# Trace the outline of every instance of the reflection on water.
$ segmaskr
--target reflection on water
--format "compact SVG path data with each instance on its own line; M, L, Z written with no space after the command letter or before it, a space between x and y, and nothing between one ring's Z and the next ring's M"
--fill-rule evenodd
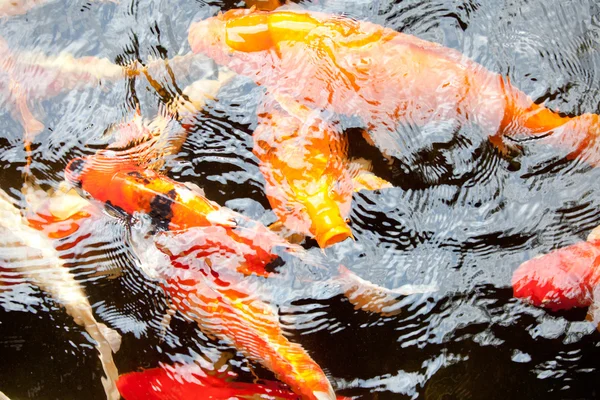
M594 148L575 161L562 147L520 136L500 151L490 143L482 125L434 120L424 125L407 123L395 129L397 147L382 154L356 127L361 124L347 116L337 121L347 142L345 158L369 160L373 173L395 187L354 193L347 214L354 241L344 240L323 250L311 238L297 254L281 251L276 275L268 279L252 275L243 278L242 290L278 314L283 340L300 344L339 394L362 399L433 398L596 398L598 334L582 310L551 312L515 300L510 285L513 270L532 257L582 240L600 221L599 171L584 161L594 159ZM187 33L192 22L241 5L233 2L47 1L9 18L0 12L2 75L0 82L3 130L0 134L1 186L23 209L34 207L21 192L29 155L22 139L30 138L31 174L41 189L59 192L66 165L76 157L86 157L108 147L107 154L141 154L174 181L197 184L207 198L267 226L276 221L261 172L262 158L253 154L257 114L265 105L265 89L244 76L222 77L212 60L174 61L189 52ZM328 0L301 3L301 7L365 20L458 50L491 71L507 76L515 87L565 117L599 112L598 44L600 8L593 2L488 2ZM121 374L165 364L197 364L208 370L224 362L241 383L275 379L274 366L256 361L251 349L236 351L234 338L189 321L199 319L192 313L174 313L167 329L164 321L173 297L151 264L157 253L143 255L132 230L145 216L131 216L115 207L105 213L96 203L78 223L73 235L57 236L56 253L87 295L97 320L122 335L122 344L114 359ZM94 343L48 290L42 291L33 279L23 279L0 264L0 390L13 399L104 399L103 370ZM340 263L366 281L391 289L404 288L389 313L367 313L348 289L353 286L338 275ZM161 154L126 145L128 140L142 131L160 144ZM195 88L189 85L199 79L223 83ZM149 66L147 75L136 70L137 62ZM59 227L37 221L48 231ZM170 121L175 111L183 123ZM76 61L88 57L89 66ZM153 133L168 132L167 139ZM168 66L160 58L174 60Z

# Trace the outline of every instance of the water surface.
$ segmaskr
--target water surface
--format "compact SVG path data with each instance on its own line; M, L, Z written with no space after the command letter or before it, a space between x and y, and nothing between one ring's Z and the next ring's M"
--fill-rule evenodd
M321 278L300 286L297 280L313 272L300 260L290 259L278 278L261 286L278 307L281 321L291 340L301 343L326 372L338 393L360 399L576 399L597 398L599 335L594 326L584 321L585 311L550 313L512 299L511 274L521 263L537 255L584 239L591 229L600 224L600 172L541 142L523 142L518 157L501 156L473 126L450 134L442 127L425 130L407 127L400 131L407 151L390 165L351 128L351 155L373 160L375 171L395 184L396 188L355 194L350 219L356 242L346 241L325 251L332 272L340 262L364 278L391 289L406 284L436 284L439 291L403 298L401 315L388 318L356 310ZM504 75L535 100L568 115L600 112L600 6L592 1L402 1L326 0L300 3L301 7L346 15L373 22L459 50L487 68ZM242 380L253 380L247 361L230 348L205 336L192 324L176 315L166 336L161 338L160 324L166 305L161 289L138 269L133 250L123 239L128 222L108 215L89 228L94 233L64 257L84 287L99 319L123 334L123 344L115 359L121 373L196 358L201 354L216 359L221 351L233 353L231 364ZM13 51L37 51L51 56L65 50L75 55L105 57L120 64L188 53L187 30L192 22L244 4L216 1L155 1L86 2L49 1L20 16L0 20L0 33ZM84 331L51 299L26 282L0 293L0 389L13 399L102 399L102 369ZM263 90L241 76L222 89L217 100L196 116L196 122L181 150L164 167L172 179L201 185L209 198L268 224L275 220L263 190L264 182L252 151L252 135ZM131 117L137 105L151 119L165 100L140 77L67 92L37 101L34 110L46 127L34 140L32 173L44 189L57 188L68 160L106 147L108 127ZM0 116L0 181L2 188L21 201L22 172L25 165L21 126L6 109ZM181 75L163 83L174 90L202 76ZM273 378L269 372L252 365L261 378ZM209 74L209 67L197 71L196 75ZM305 246L319 254L313 241Z

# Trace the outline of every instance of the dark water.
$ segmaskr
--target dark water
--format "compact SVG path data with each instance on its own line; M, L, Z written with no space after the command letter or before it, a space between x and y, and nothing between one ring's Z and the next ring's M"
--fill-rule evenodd
M365 279L392 289L405 284L435 284L438 291L402 299L402 314L390 318L355 310L326 279L297 286L296 281L310 269L299 260L290 259L277 280L264 282L262 288L279 308L281 323L292 340L302 344L326 372L337 393L361 399L591 399L600 397L598 364L600 335L592 324L584 322L585 310L552 314L512 299L511 274L520 264L534 256L584 239L588 232L600 223L600 170L566 158L559 150L538 141L525 142L516 157L501 156L474 127L450 135L435 130L422 132L406 128L406 154L391 164L350 129L351 155L372 159L377 173L393 182L396 188L355 194L350 219L356 242L346 241L325 251L332 266L342 263ZM510 81L537 101L568 115L600 112L600 5L590 1L485 1L481 2L328 0L302 3L302 7L350 15L454 48L491 70L510 77ZM49 1L24 15L0 20L0 34L13 50L35 50L49 55L67 51L77 56L95 55L123 64L129 61L172 56L188 53L187 30L191 22L244 3L192 1L122 1L118 4L97 2ZM82 227L95 233L65 257L83 285L99 319L123 334L123 344L115 359L121 373L157 366L158 362L193 361L200 353L215 358L222 351L234 353L232 349L205 336L195 326L176 315L167 336L161 339L159 323L166 308L161 289L139 271L129 244L122 241L126 222L108 216L94 226ZM103 371L85 334L57 304L29 284L21 284L0 294L0 390L13 399L100 399L104 396L100 380ZM251 151L256 109L263 91L241 76L222 89L217 100L196 116L196 123L177 156L169 159L165 168L172 179L199 184L210 198L268 224L275 220L263 190L264 181ZM47 128L34 139L32 173L45 189L57 187L68 160L106 146L108 127L132 116L136 104L150 120L164 100L140 77L67 92L37 102L35 111ZM22 144L22 126L7 112L0 117L0 182L3 189L19 199L25 156ZM242 379L252 380L247 362L238 354L230 362ZM184 86L198 77L181 75L165 83L167 87ZM273 378L269 372L252 366L262 378ZM310 242L306 243L312 252L321 252Z

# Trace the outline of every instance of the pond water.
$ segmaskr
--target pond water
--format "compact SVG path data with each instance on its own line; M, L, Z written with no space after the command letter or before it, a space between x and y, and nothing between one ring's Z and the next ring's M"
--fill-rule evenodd
M475 127L465 127L453 133L434 129L402 129L405 152L390 161L349 127L350 155L372 160L374 172L394 184L394 188L354 193L350 224L355 238L321 251L312 239L303 243L309 252L326 260L327 271L310 280L311 267L294 258L287 258L277 280L256 281L278 310L281 323L289 339L302 345L325 371L337 393L357 399L591 399L600 396L598 364L600 335L581 310L556 313L526 305L512 297L511 275L518 266L529 258L585 239L589 231L600 224L600 171L539 140L522 141L518 154L509 157L499 153ZM364 19L457 50L491 70L503 75L537 102L567 115L600 113L600 6L593 1L416 1L317 0L298 3L298 7ZM229 363L241 380L274 379L273 374L248 361L230 347L202 333L195 325L176 313L165 336L159 326L167 307L161 287L141 271L130 243L125 240L128 221L108 214L83 229L92 235L61 255L84 287L98 319L122 334L123 343L114 357L120 373L155 367L159 363L190 362L203 354L230 353ZM242 1L109 1L44 1L24 14L0 19L0 34L13 52L30 51L51 55L66 51L77 57L97 56L122 64L186 54L190 50L186 34L191 23L231 8L245 7ZM0 390L12 399L103 399L102 367L85 331L52 299L27 282L0 291ZM263 91L248 78L234 77L197 116L184 144L161 168L172 179L202 186L208 198L266 224L276 221L265 194L264 181L252 150L252 136ZM31 173L42 189L58 188L70 159L92 154L110 143L109 128L132 117L137 106L148 120L157 114L170 93L210 74L210 63L173 76L157 71L168 93L159 94L141 75L35 98L30 105L45 128L32 141ZM363 278L389 289L408 284L436 286L436 291L401 298L401 314L387 317L355 309L331 283L337 265L341 263ZM23 143L23 127L10 111L5 93L0 133L0 186L24 207L21 190L27 158ZM37 76L27 83L35 88Z

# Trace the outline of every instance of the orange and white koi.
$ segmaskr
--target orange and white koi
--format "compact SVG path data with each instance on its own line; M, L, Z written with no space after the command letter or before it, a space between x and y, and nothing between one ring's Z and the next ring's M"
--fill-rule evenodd
M302 11L283 11L231 10L215 17L192 24L189 31L189 41L194 52L203 53L236 72L249 77L267 89L268 98L277 101L285 111L300 120L295 122L278 110L265 112L259 116L258 137L263 143L254 149L263 164L269 192L281 192L282 179L275 184L274 176L284 177L284 171L291 171L287 181L305 182L297 168L279 165L282 171L271 170L277 163L268 161L287 151L286 161L291 165L295 157L307 169L309 159L315 161L320 150L326 160L331 153L321 144L314 143L315 150L307 151L298 138L305 134L307 143L315 141L316 133L325 136L332 131L335 121L314 122L327 114L359 117L370 139L385 153L396 157L401 151L396 130L399 123L423 126L430 122L444 120L453 121L459 124L477 124L490 135L490 141L503 150L507 147L502 137L545 137L572 150L570 157L578 156L595 142L600 130L600 118L594 114L585 114L578 117L564 117L542 105L538 105L501 75L491 72L454 50L371 23L322 13ZM296 206L303 201L289 196L270 196L271 203L281 219L293 221L291 228L299 227L302 232L310 225L312 234L316 234L318 224L328 225L313 216L310 224L303 218L290 219L281 207L291 199ZM349 230L335 212L338 233L331 236L341 239L349 236ZM291 131L271 134L271 143L265 147L262 132L278 126ZM347 185L347 179L338 172L333 181L340 186ZM310 214L310 205L299 212L293 208L292 214ZM346 210L347 196L338 200L340 209ZM323 186L320 176L311 176L317 185ZM301 147L293 157L289 150L295 146ZM331 197L338 190L329 186ZM320 239L322 246L328 245L328 240ZM380 182L381 187L390 186L385 182Z
M240 257L231 253L224 253L219 251L220 244L215 247L215 241L220 242L229 238L223 226L213 226L200 228L191 228L184 232L176 234L167 232L160 235L155 239L156 246L168 256L173 268L162 274L165 281L164 288L168 294L174 307L196 323L203 331L220 339L236 348L241 354L271 370L279 380L286 384L303 399L319 400L336 399L331 384L322 370L301 345L291 342L284 336L275 309L251 293L246 282L236 275L234 267Z
M96 200L131 215L136 212L147 213L159 229L177 231L195 227L222 226L234 242L250 246L251 250L244 253L245 261L240 267L240 271L249 274L253 273L263 276L268 276L268 264L277 259L277 255L254 244L262 236L269 236L269 242L274 246L286 244L265 228L254 230L237 228L236 218L243 218L242 216L209 200L198 190L193 190L183 184L176 182L149 169L144 168L135 163L98 156L93 156L86 158L78 158L71 161L67 167L65 174L68 182L81 189ZM223 248L224 251L234 252L237 250Z
M364 189L370 190L391 187L391 184L372 174L366 168L355 163L352 166L347 157L347 137L338 132L335 127L318 117L311 116L306 110L294 110L295 115L287 112L281 104L275 104L259 116L260 123L254 133L254 153L260 161L259 166L266 180L266 194L275 213L283 226L296 232L313 236L321 248L325 248L353 236L346 220L350 210L353 191ZM302 119L296 115L306 113ZM371 176L370 182L366 176Z

